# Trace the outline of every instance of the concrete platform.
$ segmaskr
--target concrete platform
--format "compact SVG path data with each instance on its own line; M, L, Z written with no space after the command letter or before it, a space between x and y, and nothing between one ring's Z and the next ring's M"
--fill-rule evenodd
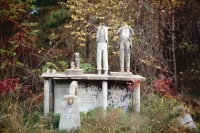
M133 75L132 73L120 72L112 72L109 74L100 74L102 75L94 74L85 74L77 75L74 73L70 74L62 73L44 73L40 76L44 79L44 117L52 110L55 114L60 113L62 108L62 99L65 95L69 95L70 89L70 84L74 81L78 81L78 88L79 108L81 112L87 111L93 109L97 107L103 107L104 110L108 107L121 108L126 111L133 105L134 105L136 112L140 112L140 84L136 87L135 87L133 92L130 91L126 83L127 81L136 80L144 81L147 79L139 75Z
M120 74L121 72L117 73L112 73L107 75L101 74L103 75L94 74L90 74L74 75L68 75L64 73L55 73L57 74L50 73L43 73L41 77L44 78L60 79L64 79L81 80L102 80L106 81L109 80L126 81L137 80L146 81L146 78L139 75L133 75L129 73L125 74L126 75Z
M67 69L66 72L67 75L83 75L84 73L83 74L83 69Z

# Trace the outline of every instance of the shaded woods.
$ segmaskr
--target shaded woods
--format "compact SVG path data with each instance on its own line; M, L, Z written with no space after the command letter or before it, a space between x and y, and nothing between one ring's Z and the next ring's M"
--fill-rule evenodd
M1 22L0 26L1 44L0 53L1 67L1 78L10 77L19 77L27 84L31 85L33 89L41 88L41 81L38 76L48 67L64 72L66 65L70 63L73 53L78 51L81 55L82 63L89 63L96 68L96 44L95 39L96 35L96 27L101 24L111 27L109 34L109 65L110 71L119 71L118 60L118 54L116 30L125 22L133 28L136 34L133 38L133 47L131 57L131 71L135 74L140 74L153 81L153 79L161 74L174 79L174 86L181 91L189 91L193 93L199 92L198 88L200 77L199 64L200 66L199 53L200 46L199 41L200 31L199 33L200 23L199 17L200 3L196 0L179 0L173 1L167 0L153 1L155 0L147 1L140 0L126 1L101 1L97 0L88 2L81 0L76 1L72 0L64 1L53 0L48 2L42 1L35 1L27 0L26 2L22 1L2 0L0 5L1 11Z
M97 73L96 66L96 28L100 25L105 25L111 28L108 32L109 44L108 55L109 71L119 71L119 51L117 46L118 36L116 35L117 29L126 23L133 29L135 34L132 39L133 45L131 53L131 73L144 76L147 80L141 84L141 115L137 117L132 117L133 114L121 114L121 110L110 110L106 118L99 109L81 114L81 121L84 125L79 132L91 131L95 130L101 132L122 132L126 131L135 132L179 132L188 131L178 126L174 120L177 115L173 109L178 106L186 107L191 110L192 116L198 125L200 122L200 101L199 97L200 91L199 87L200 83L200 0L95 0L0 0L0 107L0 132L56 132L60 116L49 114L53 121L45 122L41 117L43 114L43 81L40 76L50 68L50 72L55 69L58 73L64 72L69 68L75 52L80 53L80 67L84 69L84 73ZM126 82L131 91L140 81Z

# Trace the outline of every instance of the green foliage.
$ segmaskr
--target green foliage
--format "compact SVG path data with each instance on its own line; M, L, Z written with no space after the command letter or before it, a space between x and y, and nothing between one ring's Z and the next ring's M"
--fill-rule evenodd
M181 126L180 125L177 121L177 117L181 115L181 114L182 113L177 111L177 107L182 107L187 109L188 108L186 104L186 103L179 101L175 99L161 97L157 95L152 94L148 94L145 100L142 100L141 109L141 115L147 116L149 118L150 122L147 126L146 124L146 132L162 132L166 133L171 132L191 132L198 133L198 129L196 130L190 130ZM192 110L194 109L189 109Z
M147 77L146 79L146 83L149 84L151 84L153 81L153 77Z
M14 90L9 92L8 94L0 96L0 107L1 105L0 112L0 132L40 132L42 127L43 126L39 124L41 120L41 117L42 113L39 109L39 103L37 102L39 99L41 95L33 95L25 88L19 86Z
M182 84L182 89L187 92L193 94L198 94L200 92L199 90L199 86L198 88L200 81L200 71L199 67L200 65L200 61L196 59L197 60L193 60L190 64L190 66L184 71L186 72L179 72L181 73L180 82L181 86ZM193 87L190 91L189 87L190 89L192 85Z
M57 65L51 62L46 62L46 63L42 68L42 72L45 72L49 69L53 69L58 70L58 69Z
M181 113L174 109L178 106L186 107L185 103L177 101L176 99L169 99L152 94L148 94L141 102L141 111L140 115L136 114L131 111L127 112L123 112L122 109L118 109L108 108L106 112L99 108L85 112L80 112L81 120L81 126L76 130L69 131L72 133L101 132L116 133L148 133L161 132L165 133L178 132L191 132L191 130L183 128L177 123L176 118ZM25 91L20 87L14 91L12 91L7 95L2 95L0 98L0 132L46 132L63 133L67 133L63 129L62 131L58 130L60 114L49 113L47 118L42 118L43 113L41 112L40 107L41 102L36 102L40 95L31 97L27 94L33 94L28 91ZM197 133L199 132L194 130L193 133ZM196 112L192 110L192 114Z
M38 6L41 6L54 5L61 1L66 1L64 0L35 0L36 2L34 3Z
M198 45L196 44L188 44L187 42L183 42L179 47L181 48L179 49L183 49L189 52L193 51L197 51L198 49Z
M38 71L40 71L40 74L46 72L49 68L52 72L52 70L56 70L58 72L65 72L68 66L68 62L66 60L65 62L66 56L61 53L60 52L59 50L54 52L57 52L53 55L49 55L51 56L47 57L47 59L42 67L42 69L39 68Z
M46 16L46 21L43 25L44 28L53 28L58 27L62 25L67 21L65 20L69 20L70 18L70 16L68 14L68 10L63 8L59 9L55 10L57 11L52 11L50 15L48 16Z
M47 60L46 64L42 67L42 72L46 72L48 69L52 70L53 69L60 72L64 72L66 69L68 65L66 61L56 61L55 63L53 62L48 62Z
M52 121L53 127L55 129L57 129L59 126L60 114L55 114Z
M142 40L139 38L135 37L133 40L133 43L136 44L142 44Z
M130 119L134 119L134 118L131 114L127 114L123 113L121 109L108 109L106 114L103 110L102 112L102 108L98 108L87 112L85 112L81 114L81 120L83 124L82 125L79 129L79 131L80 133L87 132L107 132L114 133L129 132L131 131L130 126L133 124L128 124L133 121Z
M84 73L93 73L97 70L96 69L95 67L88 63L84 63L82 59L80 59L80 68L83 69Z

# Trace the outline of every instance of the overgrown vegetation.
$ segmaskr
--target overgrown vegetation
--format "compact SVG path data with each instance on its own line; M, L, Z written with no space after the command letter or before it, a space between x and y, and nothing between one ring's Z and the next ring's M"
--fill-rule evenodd
M166 98L153 93L145 95L141 102L141 111L140 115L136 114L131 110L125 113L122 109L118 109L108 108L107 113L100 108L95 109L88 112L81 112L81 127L76 130L72 130L71 133L91 133L95 132L122 133L142 133L146 132L150 133L157 132L167 133L176 132L189 132L198 133L199 131L198 129L192 130L185 128L179 125L177 121L177 117L182 113L175 111L176 107L181 106L185 108L189 108L197 126L200 127L200 122L198 118L198 113L199 109L191 107L189 103L183 102L174 98ZM19 85L19 82L13 82L11 78L10 81L15 89L11 87L9 91L3 92L1 93L0 106L0 132L4 133L9 132L17 133L38 132L67 132L58 130L59 121L60 115L58 114L55 115L50 112L48 117L43 117L42 104L42 99L41 95L34 95L25 87ZM7 83L7 88L11 85ZM7 82L7 80L3 82ZM2 90L2 84L1 87Z

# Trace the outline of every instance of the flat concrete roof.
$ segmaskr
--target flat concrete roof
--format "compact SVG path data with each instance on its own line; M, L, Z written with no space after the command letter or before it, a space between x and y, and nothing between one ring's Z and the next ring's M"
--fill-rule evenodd
M126 81L136 80L145 81L146 81L146 78L139 75L128 75L124 74L123 76L123 74L119 72L118 76L117 74L113 75L107 74L109 75L100 74L102 75L94 74L90 74L74 75L68 75L64 73L54 73L56 74L50 73L44 73L40 76L43 78L61 79L70 79L75 80L73 79L78 80L106 80L104 81L109 80ZM117 73L116 71L115 73Z

